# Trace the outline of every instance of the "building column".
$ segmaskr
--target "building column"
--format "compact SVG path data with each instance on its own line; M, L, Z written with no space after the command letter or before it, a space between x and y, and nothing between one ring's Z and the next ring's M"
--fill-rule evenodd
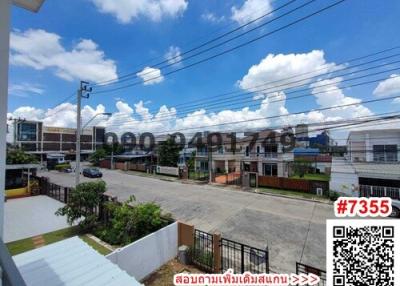
M225 172L228 173L229 171L229 164L228 160L225 160Z
M10 20L11 0L0 0L0 125L1 123L0 130L0 237L3 238L4 207L5 187L5 176L6 154L7 119L8 97L8 78L9 56L9 46Z

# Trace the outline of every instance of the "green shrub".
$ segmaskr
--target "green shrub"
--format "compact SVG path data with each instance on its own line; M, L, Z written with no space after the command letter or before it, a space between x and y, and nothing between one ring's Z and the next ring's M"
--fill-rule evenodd
M59 164L55 165L55 170L60 171L62 171L66 169L70 169L71 167L70 163L62 163L64 164Z
M111 219L109 224L100 226L96 230L96 235L103 240L113 245L125 245L130 243L153 232L158 230L168 224L161 214L161 210L160 206L154 203L141 203L133 206L130 204L136 200L133 196L130 199L122 204L112 202L107 204L107 208L110 213Z
M336 201L340 196L340 194L339 193L334 191L330 191L329 193L329 197L331 201Z

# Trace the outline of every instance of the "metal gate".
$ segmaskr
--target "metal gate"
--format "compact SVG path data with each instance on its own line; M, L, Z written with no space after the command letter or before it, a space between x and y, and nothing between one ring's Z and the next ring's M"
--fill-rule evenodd
M191 255L193 263L202 269L208 272L213 272L214 267L213 240L213 236L212 234L195 229L194 238L194 243Z
M268 246L265 250L252 247L247 245L223 238L222 237L220 242L221 252L221 269L223 273L229 269L233 269L235 273L243 273L249 271L252 273L269 273L269 259Z
M320 282L316 285L321 286L325 286L326 284L326 271L310 266L297 262L296 263L296 274L306 274L311 273L316 275L320 277Z

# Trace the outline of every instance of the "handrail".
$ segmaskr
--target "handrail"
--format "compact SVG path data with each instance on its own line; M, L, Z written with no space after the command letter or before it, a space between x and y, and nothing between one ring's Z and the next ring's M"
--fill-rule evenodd
M22 277L9 252L2 239L1 237L0 239L0 263L2 272L2 276L1 279L3 283L3 285L18 286L26 286L26 284Z

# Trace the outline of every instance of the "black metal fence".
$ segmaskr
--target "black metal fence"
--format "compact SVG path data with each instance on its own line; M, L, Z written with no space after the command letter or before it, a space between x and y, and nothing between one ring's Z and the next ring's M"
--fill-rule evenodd
M188 178L192 180L208 181L209 179L209 172L207 171L202 171L196 170L198 171L191 169L193 170L188 170Z
M296 262L296 274L307 274L311 273L316 275L320 277L320 282L316 285L321 286L325 286L326 284L326 271L307 265L306 265L302 263Z
M49 182L48 178L44 177L34 177L34 179L38 180L39 184L40 194L42 195L46 195L63 203L67 204L70 196L73 189L68 187L65 187ZM93 209L93 213L97 214L99 220L105 221L109 221L110 216L105 206L107 202L113 201L113 198L109 197L110 196L102 195L100 204Z
M213 247L214 243L212 234L195 229L194 238L194 243L192 251L192 260L194 264L195 264L204 270L208 272L212 272L214 268L214 251Z
M260 249L252 247L247 245L223 238L222 237L220 242L221 252L221 269L223 273L229 269L233 269L235 273L243 273L249 271L252 273L269 273L269 255L268 248L264 249Z

